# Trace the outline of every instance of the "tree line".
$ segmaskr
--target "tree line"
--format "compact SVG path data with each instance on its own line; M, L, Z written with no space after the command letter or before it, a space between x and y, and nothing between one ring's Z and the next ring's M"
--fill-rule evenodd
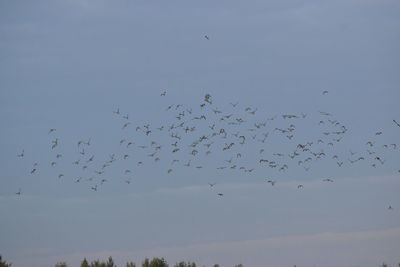
M90 264L86 258L84 258L79 267L117 267L111 255L106 261L94 260ZM156 257L151 260L147 258L141 263L141 267L169 267L169 265L164 258L158 258ZM186 262L182 261L172 266L174 267L197 267L196 263L192 262ZM2 256L0 254L0 267L11 267L11 263L6 263L8 262L2 260ZM68 267L68 264L65 262L60 262L55 265L55 267ZM140 267L140 265L136 265L135 263L131 262L127 262L125 267ZM242 263L234 266L237 267L243 267ZM213 267L220 267L219 264L214 264Z

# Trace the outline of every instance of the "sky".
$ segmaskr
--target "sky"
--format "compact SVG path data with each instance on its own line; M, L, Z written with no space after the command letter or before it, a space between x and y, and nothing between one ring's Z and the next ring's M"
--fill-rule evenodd
M392 0L280 1L224 1L59 0L20 1L0 0L0 159L2 172L0 182L0 254L15 266L53 266L60 261L67 261L70 266L78 266L84 257L91 261L112 256L120 267L128 260L140 263L146 257L165 257L170 264L183 260L194 261L200 266L218 263L223 267L241 263L247 267L272 266L378 266L383 262L399 264L400 230L400 128L399 89L400 79L400 2Z

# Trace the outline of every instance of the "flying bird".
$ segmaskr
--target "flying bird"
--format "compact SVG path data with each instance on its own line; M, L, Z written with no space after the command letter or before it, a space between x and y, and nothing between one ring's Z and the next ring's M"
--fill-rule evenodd
M130 124L130 122L125 123L122 127L122 129L123 129L127 128Z
M23 151L19 154L17 154L17 157L23 158L24 156L24 150L21 150Z
M52 148L53 150L56 146L57 148L58 143L58 139L57 138L53 141L52 142Z

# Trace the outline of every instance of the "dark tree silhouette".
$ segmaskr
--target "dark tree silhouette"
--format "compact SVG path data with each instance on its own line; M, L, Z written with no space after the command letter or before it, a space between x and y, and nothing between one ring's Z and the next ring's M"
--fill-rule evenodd
M187 263L182 261L182 262L177 263L173 266L176 267L196 267L196 264L193 262L194 263L188 262Z
M153 258L150 262L148 258L147 257L143 263L142 262L142 267L168 267L168 263L166 262L164 258Z
M80 267L90 267L90 266L87 260L86 259L85 257L84 260L82 262Z
M11 263L8 263L4 260L3 262L2 257L0 254L0 267L11 267Z

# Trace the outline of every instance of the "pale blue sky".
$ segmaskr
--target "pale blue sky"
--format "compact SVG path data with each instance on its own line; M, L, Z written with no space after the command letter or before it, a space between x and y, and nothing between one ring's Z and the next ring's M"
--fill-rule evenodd
M50 266L63 259L75 266L84 256L91 260L112 255L120 265L128 259L138 263L146 256L164 256L170 261L191 260L208 266L217 262L227 267L240 262L247 266L376 266L384 260L392 264L400 262L396 248L400 248L400 161L400 129L392 120L400 121L399 90L400 4L396 1L139 1L11 1L1 0L0 5L0 155L2 173L0 181L0 253L15 266ZM247 120L241 126L223 125L228 132L246 134L246 145L240 145L237 140L232 150L223 151L226 141L220 138L214 139L212 153L206 156L204 147L195 158L190 154L189 145L193 140L211 132L208 126L219 121L210 108ZM170 104L181 104L194 110L192 116L207 114L207 122L187 120L187 125L197 127L196 132L185 134L178 155L172 153L170 132L154 129L162 125L178 124L176 113L165 111ZM297 144L313 141L313 152L325 151L326 158L312 160L309 172L289 156ZM331 120L337 120L348 129L341 141L331 146L326 144L336 136L325 136L321 133L335 129L319 111L332 113ZM162 145L159 162L148 156L154 150L137 148L141 145L149 146L152 140ZM254 123L267 122L267 127L254 131L256 141L262 139L262 133L270 132L265 144L252 140ZM261 157L289 167L285 172L258 163ZM118 159L99 176L95 173L113 152ZM296 129L292 141L273 128L287 128L291 123ZM79 154L77 141L90 139L84 158ZM150 123L153 131L148 137L134 128ZM214 103L202 110L199 106L208 92ZM239 166L234 171L226 161L240 152L244 157L232 159ZM306 118L284 120L282 114L307 114ZM127 120L120 117L128 113L130 125L124 130L120 129ZM80 168L91 156L95 156L86 171ZM135 141L133 146L119 145L121 139ZM59 138L59 146L52 150L51 141ZM245 111L246 107L258 110L254 116ZM348 162L361 156L367 158L354 164ZM238 171L240 166L255 170L251 172ZM286 155L281 159L271 155L278 152ZM37 161L37 174L29 174ZM191 169L182 165L192 158ZM265 179L277 180L273 188ZM79 168L71 163L81 157ZM377 156L385 160L384 165L373 158ZM322 182L323 178L332 178L334 183ZM366 145L369 140L375 142L373 148ZM49 128L57 128L56 132L48 134ZM16 157L23 149L24 159ZM121 115L112 114L119 107ZM229 166L224 170L216 170L221 166ZM236 109L228 103L238 103ZM128 168L133 174L123 174ZM21 188L21 196L14 194ZM99 191L90 190L97 185ZM173 159L181 160L171 165Z

